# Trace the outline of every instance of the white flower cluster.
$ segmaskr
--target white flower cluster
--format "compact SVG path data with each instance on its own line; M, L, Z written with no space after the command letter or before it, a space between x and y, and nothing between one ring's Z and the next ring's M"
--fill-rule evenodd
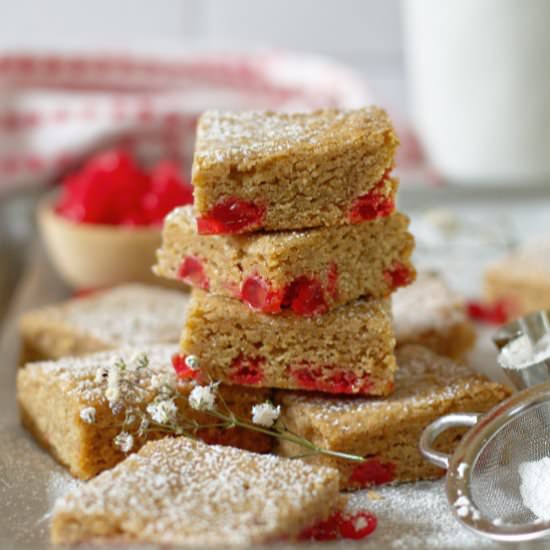
M211 411L215 410L216 403L217 383L214 383L207 386L196 386L191 392L188 399L189 404L193 409L201 411Z
M178 411L177 407L173 399L166 399L159 401L155 401L149 404L146 408L147 413L149 414L152 420L158 424L165 425L175 422Z
M257 425L268 428L271 428L279 417L280 415L280 406L275 407L271 402L267 401L261 404L255 405L252 408L252 422Z
M130 433L123 431L117 435L114 439L114 443L116 447L120 449L124 453L129 453L132 449L134 445L134 437Z

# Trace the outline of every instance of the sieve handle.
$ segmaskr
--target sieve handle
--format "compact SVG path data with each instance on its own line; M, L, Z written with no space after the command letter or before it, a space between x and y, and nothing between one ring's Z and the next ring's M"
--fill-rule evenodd
M450 455L435 450L432 445L436 438L442 433L450 428L463 427L470 427L475 425L481 416L481 413L451 413L436 420L426 427L423 432L419 444L420 452L426 460L439 467L445 469L449 468Z

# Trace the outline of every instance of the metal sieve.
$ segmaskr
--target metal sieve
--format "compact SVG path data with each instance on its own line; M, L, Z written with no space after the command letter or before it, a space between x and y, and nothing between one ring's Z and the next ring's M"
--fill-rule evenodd
M522 336L526 336L532 344L536 344L542 338L550 333L550 310L542 310L530 314L511 322L497 330L493 336L493 342L498 349L501 350L510 343ZM550 358L536 362L533 362L521 368L507 368L503 365L499 365L502 370L516 389L521 390L550 380Z
M435 421L425 429L420 441L420 451L425 458L436 466L447 469L446 490L449 504L456 519L466 527L479 534L501 541L516 542L530 540L550 535L550 521L541 521L524 505L520 492L520 479L518 468L522 462L539 460L550 455L550 381L520 392L507 399L486 414L468 413L449 414ZM452 456L439 452L432 447L437 436L448 429L457 427L472 427L462 439Z

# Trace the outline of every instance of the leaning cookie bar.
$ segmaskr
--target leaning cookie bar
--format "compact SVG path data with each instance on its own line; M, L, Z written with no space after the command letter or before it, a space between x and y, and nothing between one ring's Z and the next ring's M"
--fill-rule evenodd
M397 346L411 344L422 345L441 355L456 359L460 359L471 350L476 338L475 329L467 314L465 300L450 288L440 275L430 272L419 272L415 282L406 288L402 288L392 296L392 305L394 325Z
M418 450L418 444L422 431L430 422L449 412L485 412L508 396L510 392L506 387L493 382L463 366L439 356L420 346L406 346L396 351L398 366L395 392L386 399L364 398L341 398L292 392L277 392L276 401L282 405L281 421L288 429L320 446L331 450L355 454L365 457L366 461L358 465L342 460L320 455L306 458L312 463L334 467L339 470L341 490L353 490L384 483L422 480L439 477L443 472L423 459ZM437 439L436 448L447 453L451 452L463 432L450 430ZM283 456L298 456L302 451L293 444L279 440L277 452Z
M272 542L296 537L302 530L326 519L338 504L338 473L333 469L308 465L303 462L245 452L226 447L209 446L187 438L168 439L147 443L143 448L113 469L74 489L55 503L51 528L51 538L54 543L70 544L92 542L147 543L196 547L235 546Z
M182 354L199 358L202 374L225 383L246 386L317 390L332 393L387 395L393 388L394 371L396 367L393 353L394 343L389 300L358 300L330 311L323 315L311 317L300 317L288 311L276 316L254 312L239 301L194 289L181 342Z
M36 362L19 369L17 379L17 397L23 424L58 461L67 466L74 476L87 479L123 460L127 452L136 450L149 439L157 439L166 433L161 424L152 422L140 436L140 415L132 412L133 419L130 423L127 415L132 407L143 412L167 384L178 393L174 401L178 412L191 422L196 421L204 425L213 423L213 418L189 407L188 397L194 386L190 381L176 381L171 357L177 354L177 346L161 345L141 348L143 353L137 354L134 347L47 362ZM269 437L239 428L224 429L208 428L195 433L206 441L232 445L259 452L269 451L271 444ZM265 401L269 394L260 390L223 387L218 388L230 410L240 418L250 419L252 405ZM134 368L139 357L146 357L147 367L138 373L135 385L140 388L136 391L117 376L119 387L110 388L110 372L123 362L124 368ZM126 450L115 444L115 437L123 432L132 434L131 445ZM170 407L149 413L148 421L162 419L163 413L172 414ZM120 395L109 402L109 391L119 391Z
M127 345L145 345L159 343L177 343L184 318L188 297L187 293L141 284L128 284L101 291L85 297L71 299L63 303L48 306L26 313L21 319L19 327L22 344L21 364L31 361L55 359L71 355L79 355L112 349Z
M209 111L201 116L197 132L192 174L198 231L203 234L229 234L249 232L263 228L267 230L295 229L355 223L388 215L393 212L397 182L389 176L398 141L387 114L379 108L371 107L352 111L324 110L309 114L287 114L268 112L246 112L236 113Z
M244 235L201 236L197 234L191 206L174 210L165 220L162 247L158 252L157 274L171 279L180 280L213 293L239 299L254 309L273 314L288 309L299 315L321 314L335 307L352 301L362 296L380 298L388 296L392 291L413 281L416 273L410 261L415 241L408 231L408 218L399 213L369 223L273 233L260 232Z

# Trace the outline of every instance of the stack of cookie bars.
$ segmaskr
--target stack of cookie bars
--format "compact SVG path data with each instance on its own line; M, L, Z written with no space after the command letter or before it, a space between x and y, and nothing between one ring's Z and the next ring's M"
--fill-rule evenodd
M374 107L350 112L324 111L311 114L241 113L206 112L200 119L193 168L195 206L179 208L166 218L156 273L195 286L181 343L182 357L199 357L201 375L227 384L333 393L387 396L393 389L396 366L389 294L416 278L410 259L414 245L406 216L394 210L397 181L391 174L398 141L386 112Z
M282 407L280 422L295 433L325 448L366 457L361 465L317 454L305 460L337 468L340 474L340 489L351 490L394 481L408 481L437 477L442 472L423 461L416 448L423 428L440 415L455 410L486 410L507 396L507 390L420 346L403 346L396 355L390 296L399 287L411 284L417 275L410 261L415 242L408 230L408 218L394 209L398 182L391 174L398 140L385 111L372 107L348 112L324 111L311 114L243 113L206 112L200 120L193 168L194 206L177 209L166 218L155 273L194 286L181 341L180 377L220 381L226 385L274 389L273 400ZM276 452L284 457L302 453L296 445L278 440ZM454 432L439 441L440 448L449 452L461 434Z

